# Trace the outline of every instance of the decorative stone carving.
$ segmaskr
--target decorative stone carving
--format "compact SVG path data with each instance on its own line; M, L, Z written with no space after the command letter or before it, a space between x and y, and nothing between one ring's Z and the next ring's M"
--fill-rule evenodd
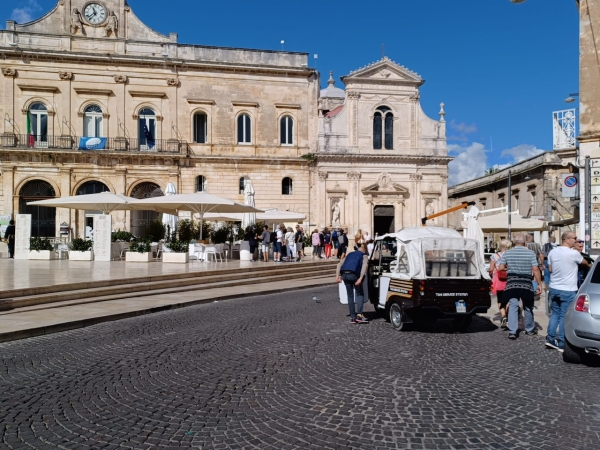
M353 171L347 173L347 178L350 180L360 180L361 176L362 176L361 173Z
M176 76L175 78L171 78L167 79L167 85L170 86L175 87L179 86L179 80Z
M71 72L59 72L58 74L60 79L65 81L72 80L73 78L73 73Z
M435 214L435 210L433 206L433 202L432 201L428 201L426 204L425 209L426 215L427 217L432 215Z
M449 176L446 172L446 174L441 174L439 175L442 180L446 180L450 177Z
M383 173L379 176L377 184L379 188L379 190L383 191L386 190L393 190L393 187L391 177L388 173Z
M111 12L106 25L105 30L105 36L109 38L110 32L116 39L118 36L118 19L114 11L112 12Z
M81 34L85 36L86 34L83 24L83 22L81 14L78 8L74 8L71 15L71 34L77 34L78 29L80 32L81 30Z
M422 175L418 174L410 174L409 178L413 181L421 181L423 177Z
M333 202L332 211L332 226L335 227L339 227L340 225L340 211L339 200Z
M387 69L384 68L379 72L381 76L385 78L389 78L391 74L391 72Z
M125 75L115 75L114 77L114 81L119 84L126 84L128 81L128 77Z
M329 174L326 172L318 172L318 176L321 181L325 181L328 177Z
M10 68L2 68L1 70L3 75L7 77L15 77L17 76L17 72L16 69Z
M351 91L347 93L348 98L351 99L359 99L360 95L359 92L353 91Z

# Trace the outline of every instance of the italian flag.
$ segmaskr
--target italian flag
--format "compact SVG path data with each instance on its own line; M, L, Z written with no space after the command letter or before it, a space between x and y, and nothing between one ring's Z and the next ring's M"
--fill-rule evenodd
M28 145L30 147L34 147L35 145L35 140L34 136L32 132L31 123L31 116L29 110L27 113L27 125Z

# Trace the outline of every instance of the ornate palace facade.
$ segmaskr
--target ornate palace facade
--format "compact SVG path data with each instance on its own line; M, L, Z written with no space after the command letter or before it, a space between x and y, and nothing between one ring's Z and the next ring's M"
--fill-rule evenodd
M353 233L359 228L375 232L416 225L426 209L446 208L447 158L444 121L429 120L420 109L418 88L423 82L416 74L386 59L344 77L346 91L331 86L320 92L318 72L308 66L308 54L302 53L209 47L177 43L177 34L161 35L139 21L125 0L59 0L55 8L42 18L23 25L8 20L6 30L0 32L0 93L1 134L0 139L0 215L27 213L33 214L33 235L57 236L61 222L69 224L77 235L82 235L94 212L30 207L26 202L38 199L107 191L138 197L161 195L167 183L173 182L180 193L205 191L243 202L243 188L249 179L254 185L256 206L304 212L311 226L331 226L334 219ZM115 212L113 226L139 233L155 215L141 212Z

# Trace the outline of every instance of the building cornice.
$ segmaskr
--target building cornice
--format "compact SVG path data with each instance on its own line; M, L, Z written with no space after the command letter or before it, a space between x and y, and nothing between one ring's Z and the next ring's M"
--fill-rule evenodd
M210 61L196 61L179 58L155 57L148 57L114 54L91 54L79 52L56 52L44 50L33 50L9 49L0 47L0 52L4 57L19 60L25 57L31 59L47 62L80 63L112 66L150 67L164 70L165 67L184 66L188 71L192 69L196 71L216 71L236 73L264 73L307 78L317 72L313 69L305 67L292 67L234 63ZM8 63L5 58L4 63Z
M442 164L446 165L454 159L453 157L437 156L430 156L398 155L384 155L362 154L351 154L345 153L341 154L331 153L317 153L315 156L317 161L322 162L360 162L377 164L382 162L387 163L417 163L438 164Z

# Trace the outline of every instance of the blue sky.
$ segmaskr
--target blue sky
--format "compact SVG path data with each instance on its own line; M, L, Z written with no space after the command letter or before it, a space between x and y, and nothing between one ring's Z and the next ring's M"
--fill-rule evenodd
M129 0L130 6L145 23L163 33L178 32L180 42L209 45L281 50L280 40L285 40L284 50L306 52L318 55L317 67L321 74L321 83L326 86L329 70L333 70L339 87L339 77L381 58L383 43L386 56L420 74L426 81L421 90L421 102L427 115L437 119L440 101L446 104L449 151L456 159L451 165L451 184L480 176L486 168L513 163L552 148L552 111L569 107L564 101L570 92L578 92L578 13L573 0L532 0L516 5L507 0L397 0L392 2L376 3L356 0L315 2L247 1L206 2L195 0ZM0 18L21 21L41 16L56 4L56 0L1 0Z

